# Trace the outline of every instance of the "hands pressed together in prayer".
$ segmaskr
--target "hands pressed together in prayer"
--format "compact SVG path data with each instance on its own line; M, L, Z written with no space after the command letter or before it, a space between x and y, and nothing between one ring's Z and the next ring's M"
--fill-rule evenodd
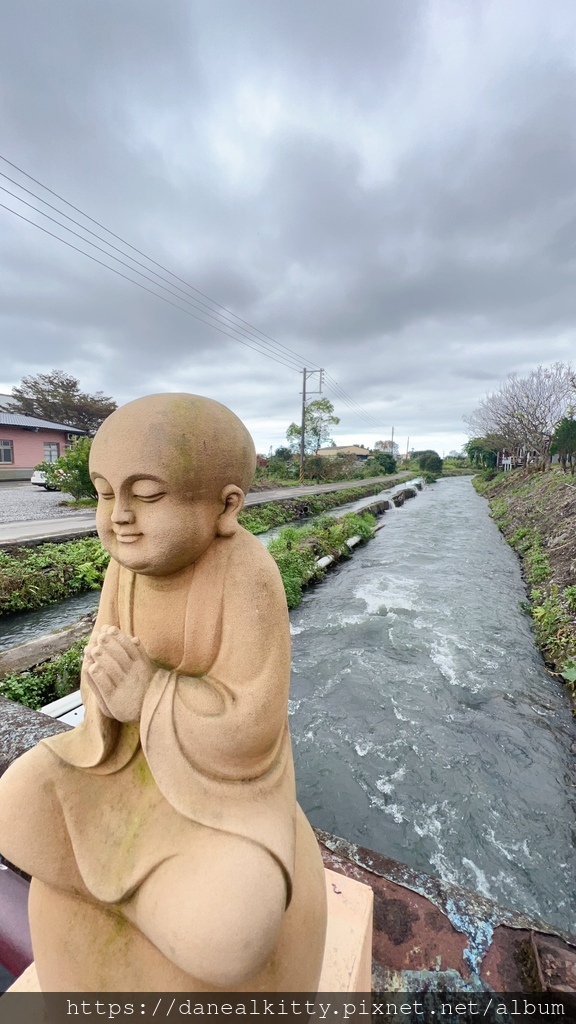
M84 659L87 681L94 693L103 715L121 722L137 721L140 717L144 697L157 667L145 650L138 637L131 637L114 626L104 625L96 637L91 640L86 650Z

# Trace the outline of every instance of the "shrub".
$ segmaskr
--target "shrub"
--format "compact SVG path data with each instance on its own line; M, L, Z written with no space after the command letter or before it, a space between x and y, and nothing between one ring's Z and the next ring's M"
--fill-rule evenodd
M432 473L438 475L442 473L443 461L437 452L432 451L426 451L419 458L419 466L421 470L427 470Z
M339 519L323 516L311 524L300 528L287 526L270 544L268 550L278 565L285 588L288 607L293 609L300 603L302 596L302 588L308 583L322 578L326 570L319 567L316 563L317 558L328 555L338 558L350 556L351 552L345 541L355 535L367 539L373 536L375 521L374 517L368 513L358 514L350 513Z
M61 544L42 544L35 548L19 548L15 555L0 551L0 613L37 609L80 592L101 587L109 557L97 538L85 538Z
M88 437L80 437L73 444L62 456L52 463L44 462L35 467L45 473L47 483L54 487L72 495L76 500L87 498L96 498L96 491L90 477L88 463L92 439Z
M31 671L5 676L0 682L0 696L1 696L37 710L57 699L75 691L79 687L82 661L88 638L83 638L62 654Z

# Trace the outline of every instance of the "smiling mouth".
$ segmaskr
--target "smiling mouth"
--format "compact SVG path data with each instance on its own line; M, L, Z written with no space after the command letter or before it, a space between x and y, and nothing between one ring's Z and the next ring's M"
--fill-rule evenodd
M121 543L133 543L142 537L142 533L132 534L122 534L116 533L115 535L117 540Z

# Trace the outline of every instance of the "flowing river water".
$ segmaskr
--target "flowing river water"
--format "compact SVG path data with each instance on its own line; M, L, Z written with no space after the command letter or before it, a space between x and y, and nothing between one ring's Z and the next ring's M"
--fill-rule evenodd
M488 506L465 478L449 478L423 490L400 509L387 511L377 537L329 574L324 584L307 591L301 606L291 613L293 664L290 718L300 802L314 825L569 930L576 931L576 861L575 840L576 778L571 768L576 733L566 690L547 673L533 640L530 620L519 607L526 596L517 559L488 515ZM0 630L0 647L25 640L71 621L98 603L94 591L35 613L5 619ZM351 508L376 500L366 498Z
M488 507L466 478L449 478L427 488L401 509L385 513L383 530L351 559L333 572L322 586L309 590L290 618L293 637L293 672L290 713L300 803L315 825L393 858L576 932L575 776L571 770L573 744L576 737L567 691L547 673L533 640L529 617L519 607L526 596L517 559L488 515Z

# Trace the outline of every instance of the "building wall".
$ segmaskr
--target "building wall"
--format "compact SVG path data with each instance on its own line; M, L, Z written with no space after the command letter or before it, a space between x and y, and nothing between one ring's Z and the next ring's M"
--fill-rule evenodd
M0 480L30 479L35 466L45 460L44 443L59 443L59 455L64 454L67 441L67 433L63 431L45 429L41 428L37 431L13 426L5 426L0 424L0 440L12 440L13 446L14 460L12 464L0 462Z

